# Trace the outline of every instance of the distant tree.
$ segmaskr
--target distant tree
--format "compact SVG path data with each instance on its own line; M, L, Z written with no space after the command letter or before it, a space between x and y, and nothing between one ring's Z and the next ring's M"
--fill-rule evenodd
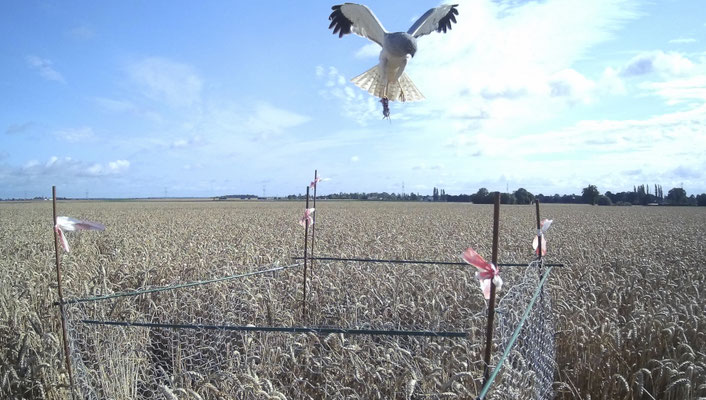
M534 195L523 188L518 188L513 194L515 198L516 203L519 204L529 204L533 202L534 200Z
M686 191L682 188L674 188L668 191L667 198L669 204L676 205L687 205L687 198Z
M481 188L477 191L478 192L470 197L472 197L472 201L477 204L490 204L494 201L492 197L486 188Z
M706 193L703 193L696 196L697 204L699 206L706 206Z
M605 206L610 206L613 204L611 199L606 195L600 195L598 198L597 203L598 205Z
M584 203L595 205L597 202L598 198L600 194L596 186L594 185L589 185L588 187L584 188L583 188L581 197Z
M509 193L501 193L501 204L515 204L515 199L513 195Z
M439 199L439 192L437 188L435 186L433 189L433 201L438 201Z

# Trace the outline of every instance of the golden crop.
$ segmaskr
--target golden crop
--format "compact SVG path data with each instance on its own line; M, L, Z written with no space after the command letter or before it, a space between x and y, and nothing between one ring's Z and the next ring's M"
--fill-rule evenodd
M127 399L143 396L171 399L310 398L473 398L481 386L486 306L471 267L316 262L310 269L306 321L302 320L302 268L227 282L84 305L73 311L95 319L229 325L328 326L467 331L467 339L190 331L96 326L72 322L71 334L82 339L73 349L85 352L86 364L100 383L97 398ZM555 221L548 233L548 261L567 265L553 270L549 281L556 321L556 371L554 388L558 398L695 399L706 394L706 229L706 209L692 208L541 205L542 215ZM291 257L303 255L303 229L298 223L305 204L290 202L75 202L58 202L58 214L105 223L107 231L68 233L73 252L61 255L66 299L201 280L292 263ZM0 203L0 394L0 398L68 398L58 309L50 304L57 300L50 202ZM491 251L492 206L463 204L346 202L318 201L316 214L316 255L454 261L470 245L489 260ZM534 206L501 206L499 261L525 264L532 258L531 241L535 231ZM505 293L521 275L519 269L504 269ZM100 348L80 348L100 342ZM147 388L146 380L159 383Z

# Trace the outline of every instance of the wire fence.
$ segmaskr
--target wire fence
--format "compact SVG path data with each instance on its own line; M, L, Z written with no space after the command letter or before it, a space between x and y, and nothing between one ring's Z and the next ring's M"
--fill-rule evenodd
M302 271L298 263L282 267L268 267L211 280L73 299L64 302L73 368L79 398L92 399L164 398L169 399L316 398L406 398L407 392L419 396L432 396L456 371L464 369L478 346L469 336L471 326L482 327L483 313L470 313L456 305L450 307L449 317L434 321L401 317L399 313L413 313L402 300L394 306L394 286L384 290L354 290L346 285L368 281L382 269L393 280L415 273L411 267L351 266L345 268L347 278L341 277L342 263L320 264L311 280L310 321L301 321L299 312L301 287L295 287ZM466 321L458 330L451 329L456 316ZM458 268L448 274L456 279L467 272ZM325 282L334 282L339 288L323 287Z
M299 281L300 263L283 266L272 266L216 279L68 300L64 302L78 397L88 399L162 398L167 399L315 398L432 398L451 395L472 396L481 385L482 341L485 318L484 310L470 311L469 303L478 300L477 282L468 268L437 266L422 269L400 264L356 265L334 260L320 263L312 280L309 323L303 325L298 313L283 314L284 309L298 310L301 288L288 289L288 285ZM551 398L554 366L550 295L545 285L533 308L530 302L539 282L538 265L533 265L507 273L508 290L498 303L496 364L501 366L487 398ZM395 297L395 292L409 290L389 284L388 291L345 287L347 283L369 280L374 273L394 282L403 276L409 281L438 279L442 292L425 296L438 295L439 308L414 319L421 311ZM337 278L339 282L337 305L321 300L320 294L336 289L320 286ZM528 306L531 311L513 347L509 340ZM259 293L245 290L244 280L258 279ZM500 360L500 352L509 346L513 348L506 360Z
M553 267L544 268L542 261L532 261L519 281L510 288L500 301L496 309L497 317L496 336L497 350L494 357L495 369L490 379L482 390L479 397L491 399L550 399L554 397L553 386L556 367L555 354L555 329L549 288L546 281Z

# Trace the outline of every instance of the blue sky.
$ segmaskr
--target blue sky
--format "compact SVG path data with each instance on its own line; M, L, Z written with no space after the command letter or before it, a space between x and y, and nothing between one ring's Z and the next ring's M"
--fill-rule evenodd
M602 190L623 191L639 184L662 184L665 190L682 184L689 194L706 192L706 12L698 0L566 0L522 1L460 0L458 22L449 33L420 37L417 52L406 71L426 98L422 103L391 103L392 121L381 120L381 104L348 81L377 63L378 46L352 34L339 39L327 29L331 2L220 2L128 1L113 2L5 1L0 6L0 197L48 196L54 184L62 196L121 197L172 196L206 196L237 193L280 195L303 192L315 169L327 180L319 186L320 193L374 191L432 193L433 186L452 194L523 187L536 194L577 193L590 183ZM389 31L405 31L422 12L440 3L432 1L366 2Z

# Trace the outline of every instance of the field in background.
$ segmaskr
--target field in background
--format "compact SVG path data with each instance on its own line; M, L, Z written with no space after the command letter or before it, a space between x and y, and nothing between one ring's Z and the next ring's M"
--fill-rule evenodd
M682 399L706 396L706 267L706 211L700 208L632 207L605 207L542 205L542 216L555 220L548 234L550 262L563 262L567 267L554 270L549 282L554 301L558 368L555 388L558 398L635 398ZM317 339L314 335L248 334L247 345L238 349L243 358L232 379L244 390L239 396L326 397L347 396L404 398L410 393L442 393L463 398L476 393L480 384L485 306L472 270L459 267L383 267L334 264L314 266L310 302L313 320L348 327L358 324L393 324L395 328L457 328L472 332L473 338L460 343L441 339L413 340L353 337ZM291 202L151 202L59 202L58 214L105 223L106 232L68 233L73 253L64 256L65 297L77 297L223 276L277 262L287 264L303 252L303 228L297 223L305 205ZM50 305L56 299L50 202L0 203L0 398L64 398L66 394L58 310ZM318 202L316 255L457 261L468 245L490 258L492 206L461 204L347 202ZM300 325L301 270L292 270L261 279L253 278L224 286L202 287L202 299L212 298L212 304L184 305L188 310L213 320L222 314L230 324ZM530 261L534 221L534 206L502 206L499 260L510 264ZM242 300L243 312L226 316L222 310L232 298L216 290L229 290ZM354 314L355 303L370 300L370 314ZM207 398L206 382L189 388ZM512 270L502 273L508 287L513 284Z

